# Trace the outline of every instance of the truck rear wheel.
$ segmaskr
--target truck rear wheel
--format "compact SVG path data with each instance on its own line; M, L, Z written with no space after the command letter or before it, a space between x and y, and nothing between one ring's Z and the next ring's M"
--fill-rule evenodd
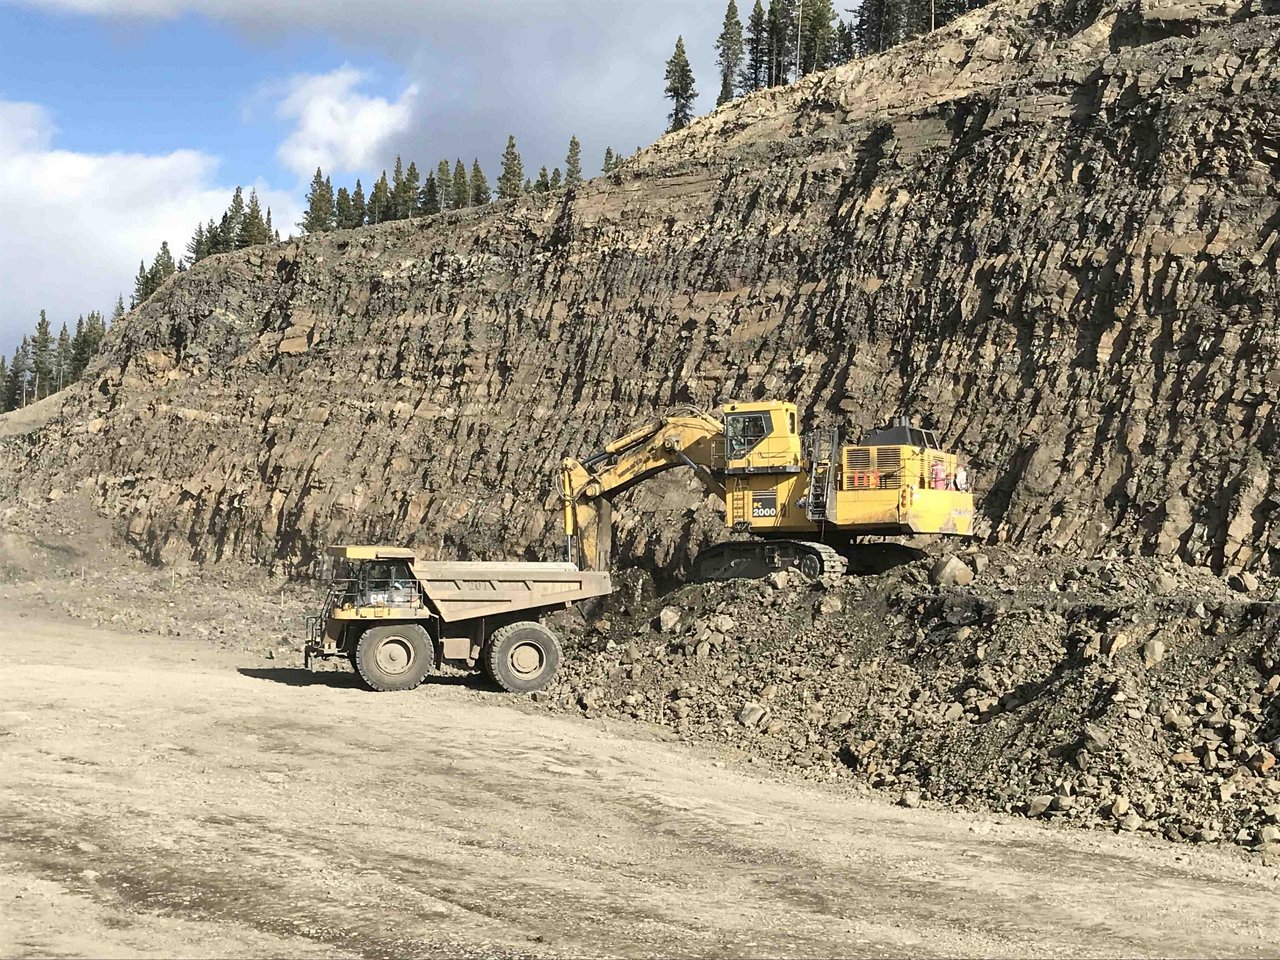
M357 642L353 658L357 672L371 689L381 692L395 692L413 690L422 683L434 663L433 645L427 631L418 624L397 624L374 627L366 629Z
M482 668L503 690L513 693L533 693L543 689L554 679L561 657L560 644L555 634L540 624L533 622L518 622L501 628L494 632L482 655Z

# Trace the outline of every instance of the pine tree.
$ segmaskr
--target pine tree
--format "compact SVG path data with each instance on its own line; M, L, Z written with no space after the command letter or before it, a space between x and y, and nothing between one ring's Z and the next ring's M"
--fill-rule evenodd
M235 249L240 236L246 211L242 187L238 186L234 190L232 199L224 216L223 225L223 231L230 249Z
M220 224L211 219L208 223L205 232L205 256L209 256L227 252L232 248L222 233Z
M721 73L721 89L716 106L720 106L732 100L735 94L735 88L742 65L744 54L744 43L743 28L735 0L728 0L722 31L717 41L718 63Z
M859 56L870 56L883 52L895 43L900 20L899 16L902 0L863 0L858 9L854 28Z
M69 383L79 379L95 356L105 336L106 328L101 313L92 310L87 317L80 317L77 321L75 334L70 343L70 355L65 382ZM117 306L123 310L123 302L119 301Z
M448 160L442 160L437 165L436 174L437 186L441 208L444 212L454 208L453 183L452 167Z
M833 64L836 34L835 28L836 14L832 0L802 0L802 15L800 25L800 62L798 71L800 76L826 69Z
M562 184L563 177L560 168L556 167L552 171L550 179L550 189L553 191L559 190Z
M361 181L357 179L354 189L351 194L351 219L354 227L360 227L366 224L367 218L366 200Z
M335 203L331 181L323 175L321 169L317 168L307 195L308 208L299 226L307 235L332 231L335 221Z
M63 321L58 337L55 351L54 372L56 379L56 388L59 392L74 379L72 373L72 342L66 323Z
M410 218L416 211L420 186L420 174L415 163L410 162L408 169L404 169L401 157L397 156L390 187L391 207L390 215L382 219L402 220Z
M549 192L551 188L549 176L546 166L542 166L537 179L533 185L534 192L542 194Z
M345 186L337 189L335 201L336 227L340 230L351 229L358 225L354 222L354 210L351 195Z
M153 292L159 288L166 280L176 272L176 264L169 247L168 242L164 241L153 262L150 272Z
M833 58L834 65L849 63L857 56L856 36L853 25L847 21L842 20L837 24L836 31Z
M242 219L236 244L238 250L271 242L272 236L267 224L258 196L255 189L251 189L249 200Z
M477 158L473 162L470 180L470 195L472 205L477 206L487 205L492 202L492 190Z
M673 103L673 110L669 115L670 125L667 132L679 131L690 124L693 114L693 102L698 96L695 86L695 79L686 52L682 36L677 39L674 53L666 68L666 95Z
M9 366L8 379L5 390L4 407L9 411L18 409L29 402L31 360L29 339L25 336L16 350Z
M605 156L603 160L602 169L603 173L607 174L613 171L616 165L616 161L614 153L611 146L606 148Z
M30 342L31 369L34 380L33 389L33 399L39 399L50 394L55 383L54 376L54 342L46 312L42 309L37 322L35 333Z
M420 202L420 210L425 215L433 215L441 212L440 194L435 174L429 174L422 192Z
M767 16L761 0L755 0L754 6L746 25L744 43L744 59L738 82L741 90L747 93L761 89L767 85L769 73L769 37Z
M577 136L571 137L566 159L565 186L570 189L575 189L583 183L581 153L581 144Z
M204 226L198 223L192 238L187 245L186 250L189 261L193 264L197 263L209 255L208 244Z
M407 215L404 207L405 175L401 156L397 155L395 161L390 187L391 191L391 208L389 214L385 219L390 220L404 219Z
M497 184L499 198L504 200L515 199L523 194L525 179L521 157L517 149L515 137L511 135L503 155L502 164L502 171Z
M4 356L0 354L0 413L8 412L7 404L8 362Z
M795 63L796 28L797 0L771 0L767 13L768 31L768 86L784 85L790 81L792 69Z
M367 204L367 222L370 226L386 222L392 218L394 201L392 190L384 170L371 190Z
M367 221L367 208L366 199L361 180L357 178L354 189L350 193L351 211L351 221L354 227L360 227L365 225Z
M453 176L453 195L456 209L463 209L472 205L470 183L466 168L461 159L458 159L454 167Z
M91 311L87 319L86 329L89 334L90 354L90 359L96 356L106 336L108 328L102 314L97 311ZM123 314L123 302L119 299L116 306L118 311L113 320L118 320Z
M418 196L421 188L421 178L420 173L415 163L411 161L405 174L403 189L403 197L398 201L398 205L403 211L403 218L411 218L417 211Z
M130 304L135 307L141 304L149 297L151 292L151 276L146 265L145 261L140 261L139 271L135 278L135 289Z
M75 332L72 339L71 372L71 379L78 379L86 368L91 357L89 350L90 345L86 333L85 319L82 314L77 320Z
M526 178L522 186L522 192L524 195L528 195L532 193L534 189L533 181L529 178Z

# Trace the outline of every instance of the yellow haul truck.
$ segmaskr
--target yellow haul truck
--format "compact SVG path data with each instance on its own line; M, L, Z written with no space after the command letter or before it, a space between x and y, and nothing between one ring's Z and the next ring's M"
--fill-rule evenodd
M348 656L359 676L375 691L405 691L418 687L432 670L444 664L481 671L507 692L536 692L551 683L562 656L557 636L539 618L584 600L608 595L613 588L607 572L581 571L572 563L423 562L413 550L384 546L335 546L327 550L335 565L320 615L309 618L305 662L309 669L317 659Z
M708 491L723 499L726 527L755 538L721 543L701 553L694 564L698 579L761 577L773 571L794 568L812 577L845 571L847 560L842 554L860 536L931 535L972 536L975 506L971 492L957 488L957 454L943 450L935 434L904 422L865 434L857 444L845 444L836 430L815 431L801 437L795 404L774 401L727 404L718 418L694 409L654 421L612 442L591 458L564 461L561 483L570 558L587 570L608 570L612 538L611 505L614 498L656 474L683 465L693 468Z

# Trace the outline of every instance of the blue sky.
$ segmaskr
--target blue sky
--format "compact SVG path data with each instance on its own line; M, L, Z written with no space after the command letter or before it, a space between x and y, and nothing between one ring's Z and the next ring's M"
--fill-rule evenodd
M118 291L128 295L139 258L151 258L162 239L180 251L196 222L220 213L234 185L255 186L272 207L282 233L297 218L310 171L319 161L339 185L362 177L366 185L400 153L426 167L443 157L479 158L493 179L508 132L516 135L527 169L562 164L569 136L580 136L590 173L608 145L628 152L659 137L665 125L662 72L677 35L684 33L699 81L701 109L711 110L717 90L713 45L723 14L723 0L492 0L470 3L440 0L125 0L0 0L0 348L7 356L44 306L56 324L91 309L107 309Z

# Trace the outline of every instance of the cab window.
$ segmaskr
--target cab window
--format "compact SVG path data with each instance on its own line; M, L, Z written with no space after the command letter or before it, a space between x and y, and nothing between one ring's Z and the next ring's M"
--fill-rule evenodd
M406 561L378 561L365 564L361 572L362 604L374 606L387 606L406 605L414 603L417 596L416 583Z
M728 414L725 423L726 449L726 458L731 460L742 459L768 435L768 423L765 413Z

